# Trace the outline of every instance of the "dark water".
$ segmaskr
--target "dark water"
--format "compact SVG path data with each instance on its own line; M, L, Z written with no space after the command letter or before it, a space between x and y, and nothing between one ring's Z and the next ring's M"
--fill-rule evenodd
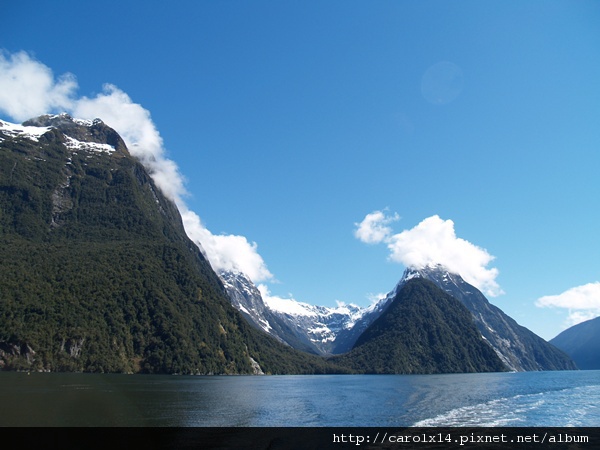
M242 426L373 426L600 426L600 371L556 372L428 375L354 376L345 375L299 376L214 377L77 374L20 373L0 373L0 426Z

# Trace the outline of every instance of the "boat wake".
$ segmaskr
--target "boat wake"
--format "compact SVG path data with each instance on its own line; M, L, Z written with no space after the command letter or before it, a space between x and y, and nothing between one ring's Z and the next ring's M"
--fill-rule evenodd
M430 418L418 421L412 425L416 427L463 426L503 427L514 426L559 426L576 427L597 426L600 420L600 385L592 385L528 394L522 394L495 399L478 404L460 407Z

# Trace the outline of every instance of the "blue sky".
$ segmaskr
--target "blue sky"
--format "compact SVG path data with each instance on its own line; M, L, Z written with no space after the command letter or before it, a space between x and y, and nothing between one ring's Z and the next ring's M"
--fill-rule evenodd
M24 0L4 5L0 41L4 74L20 62L50 82L50 90L60 87L68 103L35 101L32 94L18 103L36 112L102 112L99 99L119 99L138 107L134 112L155 126L150 140L160 148L161 161L175 161L174 183L185 177L185 195L179 186L176 194L185 208L197 214L215 246L235 253L239 243L248 264L261 265L253 277L275 295L331 307L338 301L368 306L370 297L393 289L410 257L399 242L429 236L450 252L442 253L460 264L499 295L487 297L521 324L549 340L574 321L600 315L600 80L600 3L593 1L424 1L346 1L302 2L296 1L38 2ZM0 83L0 119L23 121L16 112L6 77ZM356 232L367 215L379 212L379 221L368 222L373 230L384 230L379 239L360 239Z

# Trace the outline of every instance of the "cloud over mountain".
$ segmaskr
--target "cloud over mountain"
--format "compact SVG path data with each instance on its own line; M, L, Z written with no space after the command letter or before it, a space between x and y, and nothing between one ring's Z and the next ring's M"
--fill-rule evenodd
M51 69L32 58L25 52L19 52L12 54L0 50L0 112L5 112L15 120L22 121L54 110L70 110L74 102L74 96L78 86L75 77L71 74L65 74L55 79Z
M356 237L363 242L373 244L379 243L385 241L392 234L392 230L388 225L393 222L399 220L399 216L395 214L391 216L387 217L383 211L376 211L366 215L362 222L356 225L355 236Z
M257 243L249 242L244 236L232 235L215 235L205 227L197 214L189 210L184 200L186 194L185 180L176 163L167 157L163 141L152 119L149 111L133 101L125 92L111 84L104 84L102 92L93 97L77 96L78 83L74 75L66 74L56 78L51 69L25 52L14 53L0 52L0 112L20 122L43 114L67 112L77 118L88 119L100 118L119 133L126 143L131 154L140 160L148 170L157 185L165 195L176 203L180 211L187 234L194 242L199 243L215 270L240 270L247 274L254 282L267 280L273 277L257 250Z
M208 258L215 270L226 270L241 271L251 279L254 283L271 280L273 276L257 249L257 243L248 241L246 237L239 235L214 234L203 225L201 219L195 212L180 206L180 210L185 229L188 235L195 243L199 245Z
M565 326L569 327L590 319L600 316L600 282L595 282L571 288L557 295L550 295L539 298L536 302L536 306L540 307L563 308L568 309L569 313L566 321Z
M363 242L372 244L385 243L390 252L389 259L395 262L420 268L430 265L440 264L446 267L449 271L460 274L465 280L492 297L503 293L496 281L498 274L497 268L487 268L494 258L484 249L456 236L453 220L444 220L436 215L426 218L413 228L395 234L389 225L400 217L396 214L389 215L382 211L376 211L366 215L362 222L356 224L355 237Z

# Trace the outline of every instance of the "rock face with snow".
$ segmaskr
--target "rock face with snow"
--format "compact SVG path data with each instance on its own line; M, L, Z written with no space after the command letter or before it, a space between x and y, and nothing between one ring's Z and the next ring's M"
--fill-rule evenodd
M342 305L336 308L331 308L311 305L293 300L285 300L265 302L260 292L251 281L242 272L224 271L219 274L232 303L252 325L270 334L279 340L297 349L317 354L325 354L338 353L338 346L350 349L355 338L352 330L361 329L357 325L368 311L354 305Z
M132 157L119 135L100 120L79 120L63 114L54 116L44 116L17 125L0 120L0 370L15 370L205 374L318 373L337 371L321 358L295 350L252 328L231 304L222 283L198 248L187 236L177 206L160 191L142 163Z
M576 369L574 362L564 353L512 319L496 306L492 305L478 289L466 282L458 275L449 272L440 265L416 269L406 269L403 279L419 277L430 280L444 291L457 299L469 310L480 333L490 344L504 363L510 370L519 371L564 370Z
M464 281L459 275L451 273L439 265L420 268L408 268L393 290L378 302L367 308L350 305L333 308L315 306L291 300L280 303L266 304L258 291L243 274L228 273L225 283L232 302L255 325L291 346L323 355L341 354L350 351L367 328L387 310L405 284L415 278L423 278L432 282L445 292L460 301L472 314L474 322L482 337L489 343L508 370L521 371L554 370L569 370L577 368L568 356L526 328L519 325L497 307L491 304L478 289ZM245 281L235 284L236 279Z
M85 150L95 152L116 152L125 156L129 156L129 152L123 140L117 132L105 124L100 119L90 120L75 119L66 114L58 115L45 115L25 121L22 126L27 134L27 130L49 130L53 129L60 130L63 135L62 139L59 134L58 139L63 140L66 147L73 151L80 150Z
M293 323L286 320L285 316L280 315L277 311L273 311L265 304L259 291L249 278L240 272L230 271L221 271L219 275L228 294L233 306L237 308L251 325L271 335L281 342L299 350L317 354L319 353L315 346L307 339L305 335L297 330Z

